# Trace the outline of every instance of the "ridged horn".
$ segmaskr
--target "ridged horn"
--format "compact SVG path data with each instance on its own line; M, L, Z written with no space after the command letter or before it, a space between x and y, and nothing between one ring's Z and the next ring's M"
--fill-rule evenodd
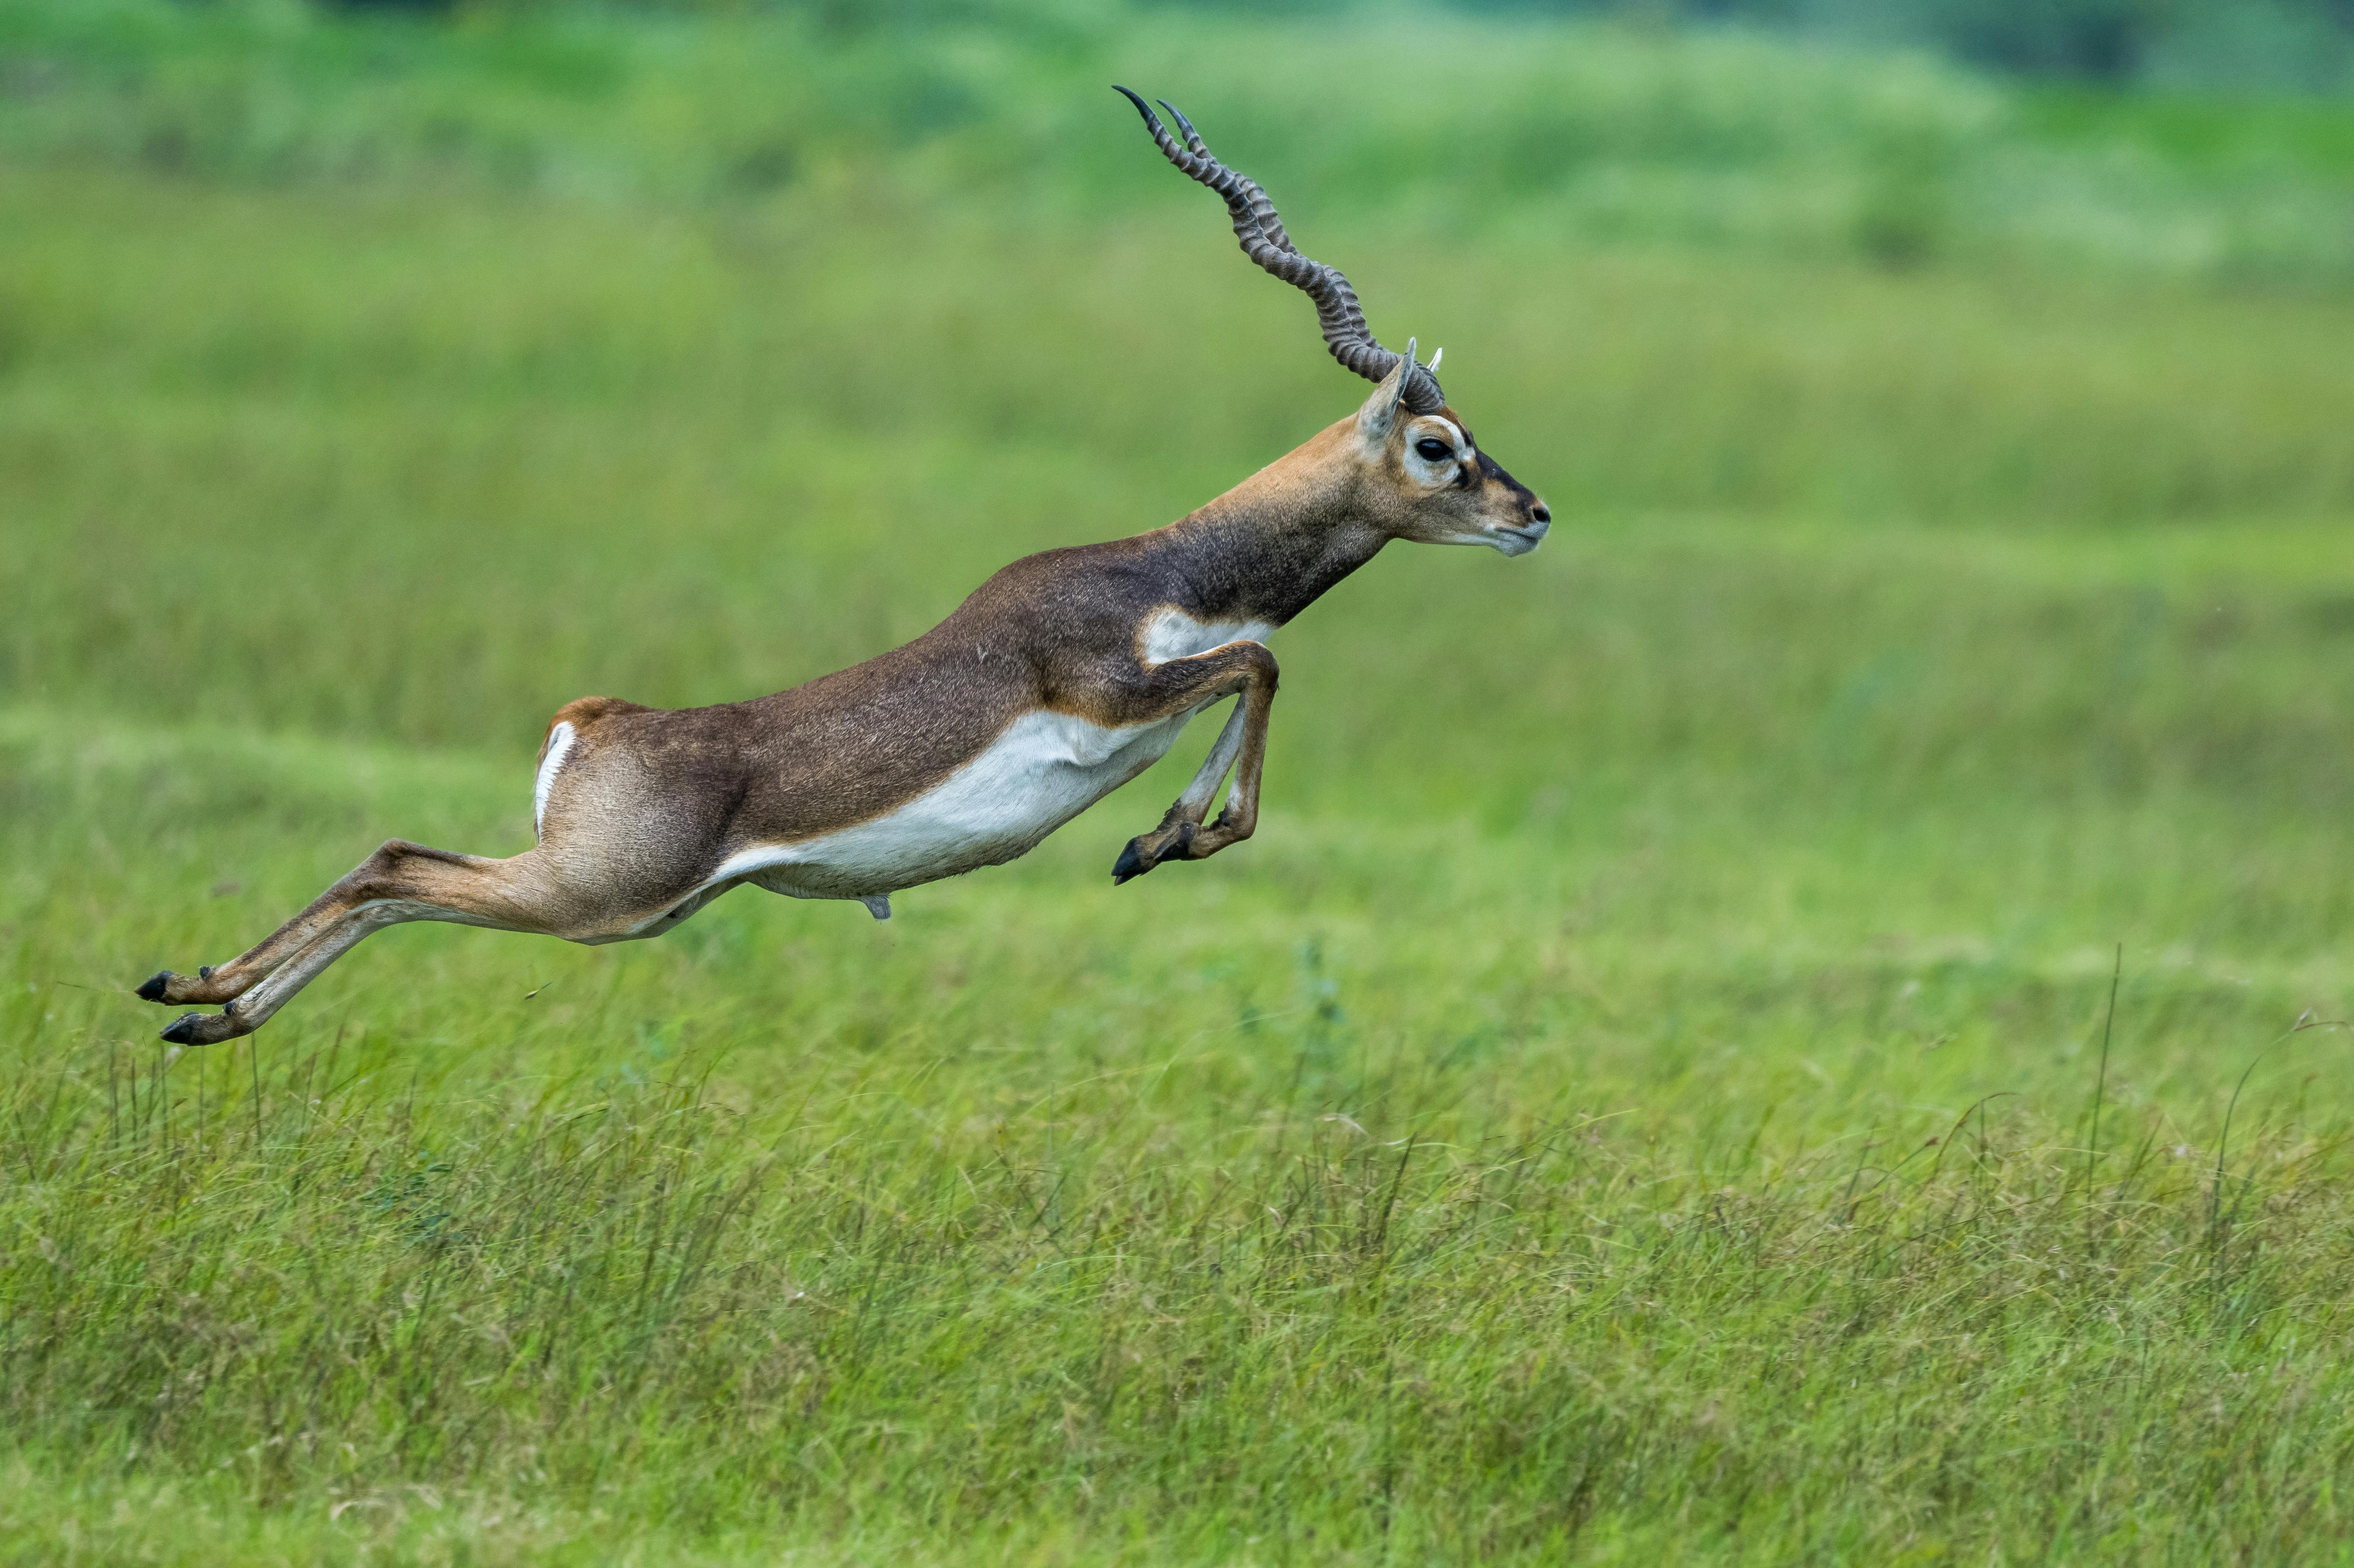
M1173 134L1139 94L1115 84L1115 89L1136 106L1161 152L1182 173L1214 191L1226 203L1241 249L1259 267L1306 292L1315 304L1322 334L1333 357L1349 369L1378 384L1401 362L1402 356L1382 346L1372 335L1354 291L1340 270L1302 255L1292 244L1271 201L1255 181L1220 163L1207 149L1193 124L1172 105L1161 101L1182 134ZM1412 366L1401 399L1411 411L1428 414L1444 407L1445 397L1429 366Z

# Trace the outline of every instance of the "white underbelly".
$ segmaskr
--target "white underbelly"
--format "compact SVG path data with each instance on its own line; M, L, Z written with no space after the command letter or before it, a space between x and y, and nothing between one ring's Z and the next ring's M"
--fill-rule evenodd
M1018 717L987 748L936 787L883 816L827 834L790 843L748 848L730 856L709 878L707 886L749 876L767 888L796 896L849 898L875 896L1017 857L1111 790L1144 771L1173 746L1193 712L1154 724L1123 727L1100 726L1076 716L1042 710Z

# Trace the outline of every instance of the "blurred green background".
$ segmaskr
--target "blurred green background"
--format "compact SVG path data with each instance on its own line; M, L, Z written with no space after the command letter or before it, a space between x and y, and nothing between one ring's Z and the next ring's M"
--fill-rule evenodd
M0 0L0 1562L2343 1561L2354 1388L2339 1361L2354 1267L2344 1029L2354 1009L2354 15L2337 0L1227 6L1058 3L306 5L289 0ZM129 984L234 955L390 834L491 854L528 843L531 758L549 713L587 692L681 706L775 691L916 636L1015 555L1158 526L1349 413L1364 389L1325 357L1307 303L1242 260L1214 200L1161 164L1111 80L1170 98L1273 195L1303 249L1346 269L1384 340L1446 346L1449 399L1558 519L1534 557L1395 548L1286 630L1261 832L1246 847L1113 892L1107 871L1207 746L1208 731L1020 863L903 895L896 920L740 892L663 942L600 948L412 926L360 948L249 1042L166 1052Z

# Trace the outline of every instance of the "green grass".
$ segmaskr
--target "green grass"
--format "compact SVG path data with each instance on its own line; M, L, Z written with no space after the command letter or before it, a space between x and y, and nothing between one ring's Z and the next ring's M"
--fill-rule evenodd
M1446 344L1453 400L1562 519L1536 556L1397 549L1285 631L1263 827L1247 846L1114 891L1110 859L1163 805L1207 736L1016 864L902 895L894 921L741 891L662 942L603 948L417 926L370 941L247 1043L175 1054L127 984L234 953L390 834L491 853L527 843L530 758L548 713L586 691L684 705L776 690L914 635L1008 557L1165 522L1350 408L1355 387L1105 96L1101 136L1006 213L929 189L1022 123L988 101L946 142L811 111L840 166L751 186L506 182L449 167L170 168L0 121L0 1563L2340 1562L2354 1554L2349 1040L2354 953L2354 303L2323 269L2280 281L2030 249L1913 258L1660 233L1565 242L1540 195L1477 225L1409 199L1302 201L1301 242L1348 267L1382 332ZM726 143L527 121L582 164ZM291 31L327 55L384 37L462 63L472 33ZM2076 110L2080 147L2175 111L2129 101ZM684 23L610 23L623 55L710 45ZM1819 92L1867 94L1851 67L1815 61ZM1299 164L1350 137L1301 115Z

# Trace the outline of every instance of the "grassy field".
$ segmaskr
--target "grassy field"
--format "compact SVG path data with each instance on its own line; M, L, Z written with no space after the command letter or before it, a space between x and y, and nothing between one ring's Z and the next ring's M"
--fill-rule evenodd
M812 100L792 156L747 175L741 99L657 91L733 36L679 21L321 29L272 11L10 5L1 18L0 175L0 1563L2343 1562L2354 1556L2354 1097L2345 1070L2354 993L2354 301L2321 210L2346 175L2335 110L2022 95L1913 60L1894 117L1961 114L1946 206L1877 207L1853 121L1749 171L1753 222L1699 232L1664 220L1725 141L1629 138L1574 185L1468 213L1331 160L1352 132L1261 105L1232 155L1292 156L1302 244L1347 266L1384 334L1446 344L1451 398L1561 520L1536 556L1395 549L1286 630L1263 826L1247 846L1114 891L1111 858L1159 813L1209 735L1015 864L902 895L895 920L740 891L663 942L603 948L417 926L369 942L248 1042L177 1054L128 985L235 953L390 834L489 853L528 843L531 757L548 713L588 691L682 705L777 690L911 637L1013 556L1165 522L1354 406L1298 302L1238 260L1209 202L1157 164L1096 68L1205 59L1209 24L1081 24L904 56L854 37L794 67L812 79L986 82L1005 57L1038 66L924 132L921 91L878 122ZM1547 58L1631 81L1749 81L1745 125L1874 101L1872 68L1759 43L1553 31ZM2151 172L2090 250L2001 217L2121 168ZM418 132L423 105L507 127L509 156ZM213 139L109 141L101 131L186 107ZM2241 234L2261 188L2276 245L2168 249L2166 236ZM1310 35L1267 35L1249 70L1306 79ZM1641 222L1579 232L1615 177ZM1444 106L1406 148L1471 132Z

